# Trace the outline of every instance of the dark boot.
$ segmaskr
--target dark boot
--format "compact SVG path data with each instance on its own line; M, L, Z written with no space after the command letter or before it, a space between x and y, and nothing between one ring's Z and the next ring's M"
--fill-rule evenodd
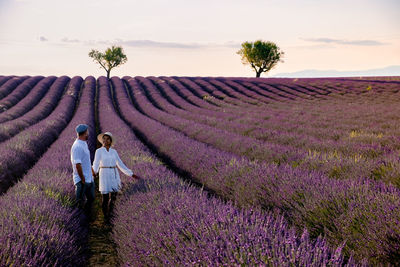
M102 194L102 210L104 218L104 222L107 224L109 224L110 217L109 214L109 194Z
M109 216L111 219L114 215L114 208L117 196L117 192L113 192L115 193L111 193L111 197L109 207Z

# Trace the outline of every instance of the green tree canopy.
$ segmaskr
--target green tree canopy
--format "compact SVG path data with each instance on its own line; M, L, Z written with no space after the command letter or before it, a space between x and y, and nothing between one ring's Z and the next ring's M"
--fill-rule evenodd
M89 53L89 57L93 58L93 62L94 61L100 64L100 66L106 70L108 80L110 77L110 72L113 68L123 64L127 62L127 57L124 53L122 47L116 46L112 46L111 48L107 48L107 50L103 53L93 49Z
M236 53L241 55L243 64L249 64L256 72L256 77L260 77L262 72L267 72L276 66L279 61L283 62L282 58L284 54L276 44L272 42L267 42L260 40L253 42L245 42L241 44L242 48Z

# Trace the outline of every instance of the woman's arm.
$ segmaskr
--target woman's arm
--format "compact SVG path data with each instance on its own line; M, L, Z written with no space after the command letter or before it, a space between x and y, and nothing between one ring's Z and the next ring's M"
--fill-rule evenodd
M119 156L117 151L115 150L114 150L115 152L116 164L119 169L126 175L128 176L132 176L133 174L132 170L131 170L127 167L126 166L122 161Z
M95 155L93 163L92 170L96 175L99 171L100 158L101 158L99 149L98 148L95 152Z

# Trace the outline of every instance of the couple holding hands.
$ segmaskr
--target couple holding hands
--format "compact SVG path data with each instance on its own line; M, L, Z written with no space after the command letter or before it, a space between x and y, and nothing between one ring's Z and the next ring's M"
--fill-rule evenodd
M105 222L108 223L112 214L117 195L121 188L121 181L117 167L126 175L136 179L141 179L128 168L125 165L120 158L116 150L111 147L115 144L115 140L110 132L101 133L97 137L98 141L103 145L96 150L93 165L91 165L90 154L87 143L89 133L87 124L79 124L76 128L77 138L74 142L71 148L71 160L73 168L73 176L76 198L80 206L83 207L84 200L84 196L86 196L85 212L90 215L92 206L95 196L95 191L94 176L99 173L99 190L102 195L102 209L104 216Z

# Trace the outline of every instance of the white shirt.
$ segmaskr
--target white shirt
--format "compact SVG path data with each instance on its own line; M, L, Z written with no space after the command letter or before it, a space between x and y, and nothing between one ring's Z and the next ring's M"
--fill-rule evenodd
M133 172L127 168L120 158L116 150L110 147L108 152L104 146L96 150L93 165L93 169L95 173L99 173L99 191L103 194L111 192L118 192L121 188L121 183L119 173L117 168L102 168L105 167L118 167L124 174L128 176L132 176Z
M85 178L85 183L90 183L94 181L92 173L91 166L90 154L87 143L88 142L77 139L76 139L73 144L71 148L71 161L73 168L73 178L74 184L76 184L81 181L81 179L78 173L76 168L76 164L80 163L81 165L83 174Z

